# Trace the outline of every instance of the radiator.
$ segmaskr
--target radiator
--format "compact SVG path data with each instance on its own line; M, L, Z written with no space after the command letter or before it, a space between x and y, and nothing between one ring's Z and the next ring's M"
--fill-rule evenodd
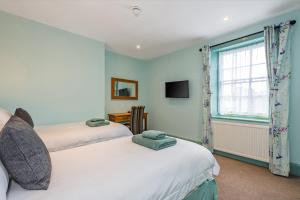
M246 124L233 122L213 121L212 125L214 137L214 149L232 154L249 158L261 161L267 162L269 161L268 150L269 141L268 132L268 125L262 125Z

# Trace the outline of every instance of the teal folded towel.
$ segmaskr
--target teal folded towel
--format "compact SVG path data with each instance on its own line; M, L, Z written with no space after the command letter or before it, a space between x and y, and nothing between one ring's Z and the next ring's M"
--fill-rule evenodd
M164 139L166 137L166 133L161 131L153 130L147 130L149 131L144 131L142 134L143 137L151 139L156 140Z
M159 150L175 145L177 142L175 138L167 137L167 135L164 139L156 140L151 139L143 137L142 134L137 134L139 135L135 135L132 137L132 141L135 143L154 150Z
M93 118L87 121L96 122L104 122L106 120L102 118Z
M95 118L91 119L87 121L86 120L86 125L90 127L96 127L108 125L111 123L108 121L104 121L106 120L98 118Z

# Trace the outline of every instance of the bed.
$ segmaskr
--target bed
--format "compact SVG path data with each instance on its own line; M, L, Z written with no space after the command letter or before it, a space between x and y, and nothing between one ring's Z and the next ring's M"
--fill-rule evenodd
M109 200L217 200L217 194L214 178L219 172L219 166L212 154L202 146L185 140L177 139L177 145L158 151L152 150L139 145L132 142L132 134L127 127L116 123L112 123L107 126L92 128L86 126L84 122L74 123L39 127L35 128L36 132L44 142L50 153L52 168L50 184L47 190L25 190L20 185L12 181L7 191L8 181L8 175L0 160L0 197L9 200L80 200L84 199L95 200L102 199ZM12 116L10 112L0 110L0 130Z
M113 200L181 200L191 195L192 192L204 183L213 179L213 176L218 174L219 167L213 156L206 148L194 143L179 139L177 144L172 147L158 151L152 150L136 144L132 143L131 136L125 136L120 138L67 149L50 153L53 167L51 181L48 190L44 191L23 190L17 183L12 182L7 195L7 200L54 200L78 200L85 199L94 200L98 199Z
M127 136L131 136L132 134L129 129L125 126L119 123L110 122L110 125L97 127L90 127L85 124L85 122L76 122L74 123L70 123L53 125L41 126L36 127L35 130L40 137L46 145L49 152L53 152L66 149L99 142L110 140L116 138Z

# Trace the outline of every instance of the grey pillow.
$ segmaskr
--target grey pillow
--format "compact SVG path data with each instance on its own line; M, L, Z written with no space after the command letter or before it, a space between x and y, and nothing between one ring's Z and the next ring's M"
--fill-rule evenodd
M20 118L16 116L12 116L6 124L2 130L0 134L0 157L4 166L7 170L12 179L16 181L22 188L30 190L47 190L50 182L52 166L51 165L51 161L49 153L46 147L42 141L30 125Z
M15 111L14 115L22 119L29 124L30 124L30 125L33 129L34 125L33 121L29 113L25 110L21 108L17 108Z

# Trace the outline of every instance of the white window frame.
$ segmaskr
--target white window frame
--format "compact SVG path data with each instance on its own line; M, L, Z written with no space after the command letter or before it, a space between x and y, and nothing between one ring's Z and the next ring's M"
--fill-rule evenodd
M217 116L220 118L230 118L234 119L235 118L240 119L244 119L252 121L258 121L260 120L265 121L269 121L269 115L265 116L261 116L242 114L237 113L227 114L221 114L220 111L221 110L220 107L221 106L220 99L220 94L221 86L222 82L220 81L231 83L229 82L233 82L233 80L225 80L227 81L220 80L219 74L221 70L219 64L219 60L218 62L218 67L217 88L218 86L217 91ZM252 43L245 45L238 46L234 48L227 48L226 50L220 51L218 53L218 61L220 58L220 53L233 50L233 49L237 49L246 47L253 46L259 44L264 44L264 41L256 43ZM254 82L268 81L268 77L264 77L256 78L251 77L244 80L248 83L249 83L249 88L251 88L251 84ZM252 65L251 61L252 55L250 57L250 71L252 70L252 66L258 65L259 64ZM250 98L254 98L252 97L252 92L249 92L250 95ZM243 81L241 78L240 80L236 80L239 81ZM248 101L251 102L251 101L252 100ZM245 66L240 66L243 67Z

